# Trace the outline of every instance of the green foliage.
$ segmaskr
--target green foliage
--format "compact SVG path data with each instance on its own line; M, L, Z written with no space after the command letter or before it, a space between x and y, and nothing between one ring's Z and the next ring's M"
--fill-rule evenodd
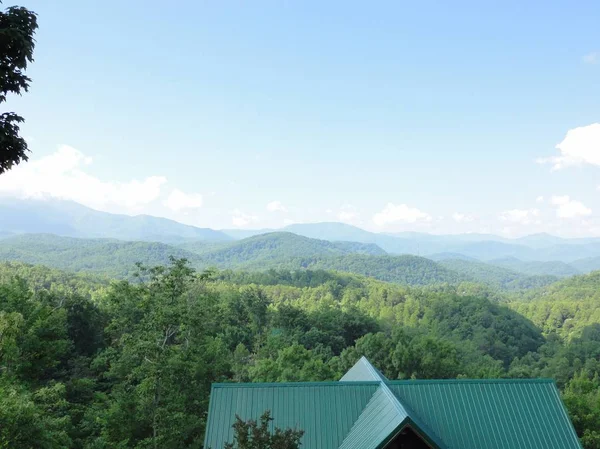
M566 339L579 336L589 326L600 323L600 271L567 279L541 289L534 290L516 295L510 307L519 313L527 317L547 334L554 332Z
M101 274L119 278L129 278L135 273L135 264L140 261L147 265L153 266L168 264L171 256L188 259L197 266L200 262L199 256L181 249L161 243L149 242L129 242L106 239L78 239L47 234L25 234L0 240L0 259L45 265L63 270Z
M352 254L341 257L318 258L294 260L281 266L292 269L303 268L333 270L352 273L375 278L383 281L411 285L425 285L439 283L457 283L467 279L453 271L449 270L430 260L422 257L408 255L400 256L370 256L359 254Z
M572 378L566 386L563 393L563 400L570 411L572 420L578 434L582 436L582 443L586 449L596 449L600 448L600 381L597 373L592 379L589 373L583 370Z
M273 232L250 237L243 240L218 244L201 243L182 244L181 247L199 253L207 263L226 268L241 268L267 264L271 266L292 258L334 256L356 253L371 255L385 255L385 251L373 244L367 244L352 242L335 242L313 239L286 232Z
M20 94L27 91L31 80L24 73L29 63L33 61L33 52L35 44L34 35L38 27L36 14L23 7L12 6L5 11L0 11L0 104L5 102L8 93ZM20 130L19 125L24 121L23 117L11 112L0 113L0 174L10 169L15 165L19 164L22 160L27 161L28 146L26 142L19 134Z
M0 377L0 440L0 449L60 449L71 446L72 442L68 434L70 426L70 418L67 411L68 405L65 399L65 387L61 383L39 389L33 394L24 387L4 377Z
M283 430L277 427L272 434L269 430L269 423L273 420L270 415L270 411L266 411L260 418L260 422L253 420L243 421L240 417L236 415L236 420L232 427L234 430L234 442L225 444L224 449L299 449L304 431L296 429L287 429Z
M364 354L390 379L421 378L555 377L586 449L598 447L598 379L600 375L600 316L592 314L594 275L544 288L555 295L572 294L581 308L570 318L547 319L544 307L552 304L550 300L529 298L519 302L516 294L508 305L499 302L495 292L472 283L413 287L391 284L364 277L318 270L250 272L195 272L187 261L172 258L166 266L138 267L131 281L110 281L15 263L0 265L0 426L0 447L69 447L80 449L202 448L210 388L212 382L280 382L336 380ZM532 320L519 314L522 306ZM565 323L574 323L569 332Z
M460 259L447 259L439 263L447 268L463 275L473 281L482 283L505 290L515 290L526 289L545 286L557 281L557 277L545 275L528 275L518 271L503 267L476 261Z
M541 276L548 275L558 277L566 277L581 274L581 271L571 264L559 261L524 261L514 258L502 258L489 261L489 264L496 265L500 267L504 267L512 270L532 276ZM584 271L593 271L591 270L581 270Z
M311 282L316 285L326 278L339 280L343 277L353 278L341 273L351 273L393 283L416 286L461 286L498 301L505 300L506 293L543 287L558 279L551 276L530 276L500 267L475 261L456 259L435 262L429 259L410 255L398 256L387 255L376 245L364 243L334 242L313 239L283 232L256 235L240 241L228 242L202 241L173 246L162 243L136 242L102 239L78 239L47 234L30 234L11 236L0 240L0 259L42 264L75 272L87 272L130 280L135 272L132 268L138 261L150 266L167 264L170 256L187 259L195 269L206 269L210 267L247 270L252 273L225 272L219 275L224 279L228 276L238 282L241 275L260 284L286 284L299 286Z

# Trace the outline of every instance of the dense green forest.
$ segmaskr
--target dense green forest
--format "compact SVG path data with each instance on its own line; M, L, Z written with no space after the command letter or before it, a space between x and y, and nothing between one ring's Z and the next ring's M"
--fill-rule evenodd
M384 281L410 285L455 284L466 282L482 283L494 289L507 290L516 290L540 287L556 281L558 277L547 275L533 275L477 261L453 258L436 262L430 259L411 255L388 255L375 244L351 242L332 242L305 237L285 232L278 232L254 236L238 241L229 242L199 241L183 243L176 246L154 242L132 242L110 239L79 239L48 234L27 234L8 237L0 240L0 260L10 260L43 265L70 271L103 274L112 278L132 279L137 261L150 266L165 264L171 255L180 258L186 258L194 268L201 270L213 267L221 269L237 269L259 271L271 269L304 270L333 270L368 276Z
M574 266L574 263L570 264L559 261L524 261L514 258L505 258L501 259L496 259L489 261L489 264L507 268L518 272L534 276L539 275L547 275L559 277L566 277L584 273L585 272L593 271L595 268L580 270Z
M185 261L175 259L167 265L150 268L139 267L131 280L114 281L18 263L0 264L0 391L1 447L30 448L201 448L211 382L335 380L364 354L390 378L521 377L551 377L556 379L577 431L586 449L600 448L600 316L597 308L600 274L577 277L517 295L501 295L477 284L410 287L354 275L320 270L270 270L263 272L217 271L194 272Z
M383 255L387 253L374 244L351 242L332 242L325 240L314 239L286 232L273 232L250 237L239 241L219 243L199 242L180 244L181 247L201 255L206 262L231 267L239 267L245 265L255 265L279 263L283 260L300 257L313 256L337 256L355 253L373 255Z
M558 280L558 277L547 275L530 275L510 269L477 261L461 259L446 259L437 263L473 281L483 283L504 290L517 290L541 287L552 283Z
M170 256L188 259L195 266L201 264L200 258L196 254L166 244L153 242L133 242L109 239L80 239L68 237L61 237L50 234L24 234L0 240L0 260L19 261L34 264L40 264L68 271L104 274L113 277L125 278L131 276L135 270L135 264L140 261L150 265L159 265L168 263Z

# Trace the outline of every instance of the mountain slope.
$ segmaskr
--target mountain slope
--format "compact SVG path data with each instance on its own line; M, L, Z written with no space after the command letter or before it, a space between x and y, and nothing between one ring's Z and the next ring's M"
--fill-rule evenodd
M80 239L44 234L27 234L0 240L0 261L18 261L33 264L39 264L54 268L76 272L88 272L105 274L118 277L127 277L135 271L137 261L149 266L162 265L168 263L170 256L181 258L187 258L193 265L198 266L202 264L200 257L195 254L173 246L154 242L125 242L117 240L101 239Z
M397 254L425 254L429 253L440 252L444 250L444 245L434 240L426 238L407 238L377 233L370 232L354 226L342 223L332 222L318 223L293 224L284 228L285 231L312 238L334 241L349 241L375 244L387 252Z
M177 247L160 243L144 242L128 242L104 239L81 239L37 234L21 235L0 240L0 260L18 261L45 265L66 270L100 273L118 277L128 277L133 273L137 262L152 266L166 263L170 256L187 258L195 268L201 269L211 266L261 271L277 268L303 270L308 268L333 270L359 274L382 280L411 285L420 285L462 282L466 278L428 259L412 256L371 255L370 253L381 254L381 249L373 245L344 242L330 242L303 237L288 233L272 233L225 244L204 243L209 250L199 254Z
M425 256L430 259L438 262L448 260L464 260L468 261L479 262L479 260L475 258L464 255L459 253L447 252L440 253L436 253Z
M91 209L74 202L53 200L16 200L0 197L0 230L5 232L24 233L48 233L65 236L87 238L114 238L126 240L160 241L165 243L180 242L186 240L232 240L229 236L219 231L186 225L168 219L143 215L131 216L107 213Z
M600 270L600 257L589 257L587 258L581 259L571 262L570 266L572 266L579 271L583 273L588 273L596 270Z
M294 262L297 268L324 269L358 274L389 282L410 285L424 285L446 283L458 283L468 279L456 272L448 269L429 259L417 256L409 255L394 256L390 255L384 256L370 256L358 254L352 254L341 257L329 257L318 259L304 259L291 262L287 267L294 268Z
M529 319L546 333L555 333L567 340L580 337L585 339L598 341L600 337L600 276L600 271L596 271L589 274L571 277L539 289L532 290L515 295L515 300L510 304L511 308ZM598 358L598 352L595 352L594 359Z
M567 277L583 273L572 265L558 261L551 261L547 262L541 261L524 261L514 258L504 258L502 259L495 259L488 262L490 264L506 268L530 275L547 275L561 277Z
M595 271L585 275L581 275L559 281L541 289L526 293L528 298L537 300L540 299L547 302L566 300L571 301L591 300L600 301L600 276L600 271ZM600 302L598 302L598 306L600 307Z
M558 277L548 276L532 276L513 270L481 262L461 259L448 259L438 262L443 266L464 276L470 278L474 281L491 285L507 290L526 289L539 287L548 285L558 280Z
M250 237L243 240L217 245L189 245L190 250L194 250L208 263L213 263L218 266L231 268L244 267L250 265L259 266L276 266L289 260L304 257L342 256L347 254L358 253L373 255L386 254L383 250L375 245L352 242L332 242L309 238L286 232L276 232ZM182 248L189 247L183 243Z

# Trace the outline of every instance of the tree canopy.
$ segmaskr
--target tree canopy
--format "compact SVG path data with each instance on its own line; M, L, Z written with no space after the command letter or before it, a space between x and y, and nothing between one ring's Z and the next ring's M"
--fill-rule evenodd
M23 7L14 6L8 8L4 11L0 11L0 104L5 103L7 99L7 94L11 93L19 95L28 90L31 80L24 72L33 60L33 53L35 45L34 35L38 27L36 14ZM0 174L10 169L15 165L28 160L28 144L20 134L20 125L25 119L14 112L1 112L0 117Z
M363 354L390 379L445 378L552 377L557 382L585 449L599 448L598 424L600 417L600 326L591 297L596 275L575 279L548 290L559 298L566 294L582 299L571 319L573 332L566 332L563 318L545 319L545 299L519 299L504 304L481 295L476 288L403 286L337 272L272 270L262 273L196 271L183 259L171 259L168 264L151 267L138 266L132 280L109 280L16 263L0 264L0 436L0 447L97 449L202 448L210 390L212 382L266 382L338 380ZM258 421L237 423L242 431L263 425Z

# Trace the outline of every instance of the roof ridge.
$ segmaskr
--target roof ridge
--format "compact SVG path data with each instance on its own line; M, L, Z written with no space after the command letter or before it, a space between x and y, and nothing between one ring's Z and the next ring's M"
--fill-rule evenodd
M243 383L229 382L213 383L212 388L251 388L288 387L305 387L309 386L328 387L338 387L369 386L375 386L380 384L380 381L321 381L309 382L304 381L300 382L275 382L253 383Z
M395 385L426 384L442 384L444 383L453 384L462 383L460 384L477 383L485 384L504 383L555 383L555 380L550 378L500 378L478 379L468 378L470 379L408 379L388 381L389 384Z
M339 449L376 449L399 426L408 418L407 412L397 407L397 401L394 395L390 396L388 391L391 393L383 381L379 381L379 386L373 393L371 397L364 407L360 414L352 425L349 431L339 446Z

